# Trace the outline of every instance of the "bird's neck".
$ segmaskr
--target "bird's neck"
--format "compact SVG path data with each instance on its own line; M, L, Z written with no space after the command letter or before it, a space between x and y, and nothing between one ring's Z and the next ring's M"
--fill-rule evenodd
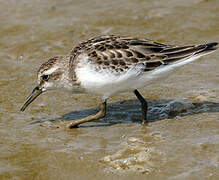
M74 93L83 93L84 91L81 87L79 82L78 82L77 78L75 74L74 64L73 61L75 60L71 58L74 58L70 55L68 55L64 58L63 59L63 69L65 70L64 72L64 76L62 80L62 84L64 89L68 91L70 91Z

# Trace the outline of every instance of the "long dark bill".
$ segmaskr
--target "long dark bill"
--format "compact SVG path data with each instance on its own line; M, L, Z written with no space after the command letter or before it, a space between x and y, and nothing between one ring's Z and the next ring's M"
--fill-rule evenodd
M35 87L32 92L28 97L25 103L20 110L23 111L27 108L27 106L37 98L43 91L40 89L38 88L40 87Z

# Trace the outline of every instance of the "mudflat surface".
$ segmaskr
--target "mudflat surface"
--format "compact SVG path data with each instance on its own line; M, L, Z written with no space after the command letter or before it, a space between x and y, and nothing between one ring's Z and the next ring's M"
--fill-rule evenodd
M112 1L40 0L35 1L31 0L0 0L0 110L0 179L48 179L88 179L92 180L105 179L219 179L219 54L219 50L181 68L167 79L154 84L149 84L140 91L149 102L149 125L142 127L140 122L141 116L140 104L132 93L118 94L110 99L106 118L82 125L78 129L66 130L55 128L57 124L88 115L96 111L101 98L91 95L76 95L60 92L49 92L42 95L33 102L24 113L19 111L27 96L36 85L36 74L38 67L50 57L62 54L67 54L78 42L94 35L105 34L115 34L149 38L163 43L183 45L219 41L219 5L217 0L185 0L181 1L169 0L151 0L145 1L137 0L133 1L129 0Z

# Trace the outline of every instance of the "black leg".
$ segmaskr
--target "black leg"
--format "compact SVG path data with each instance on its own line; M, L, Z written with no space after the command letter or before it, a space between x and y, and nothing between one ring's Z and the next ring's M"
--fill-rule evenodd
M138 89L134 90L134 93L138 99L141 103L142 109L142 124L143 126L146 122L147 124L147 114L148 106L147 102L137 90Z

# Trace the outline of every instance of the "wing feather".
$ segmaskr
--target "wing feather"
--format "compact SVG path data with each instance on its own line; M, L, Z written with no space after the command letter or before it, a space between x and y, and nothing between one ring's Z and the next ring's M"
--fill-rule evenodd
M212 43L201 45L177 46L163 44L152 41L152 40L118 36L110 35L112 36L101 36L95 37L81 43L73 49L70 53L71 56L73 56L72 61L76 59L78 55L82 53L86 53L90 59L95 63L97 63L100 69L109 69L117 73L123 73L129 70L134 67L138 67L138 65L146 67L140 70L144 71L150 71L154 70L159 67L175 63L184 59L188 59L190 57L198 55L200 56L213 51L217 48L214 47L218 44L216 43Z

